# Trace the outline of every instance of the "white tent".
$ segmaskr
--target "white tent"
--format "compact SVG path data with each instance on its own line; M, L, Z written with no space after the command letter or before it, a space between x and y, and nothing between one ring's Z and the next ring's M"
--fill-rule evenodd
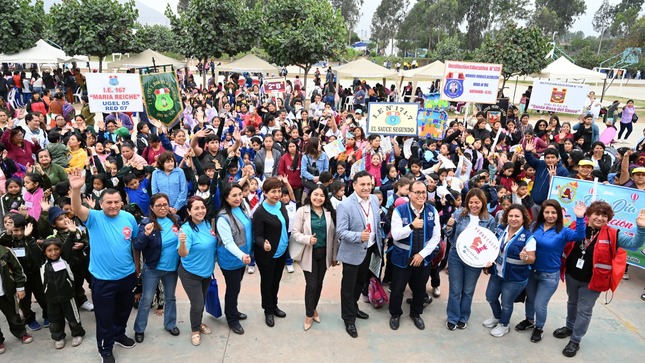
M397 74L396 70L388 69L369 60L364 58L360 58L356 60L334 68L332 66L332 72L337 75L338 79L344 78L355 79L353 78L368 79L378 79L395 78Z
M441 79L444 74L444 70L445 66L443 62L437 60L425 66L419 68L403 71L403 77L413 79L417 81L433 81L437 79Z
M48 63L59 63L87 61L90 60L85 56L75 56L71 57L66 55L64 51L51 45L42 39L41 39L36 42L36 46L31 48L25 49L13 54L0 54L0 62L9 63L35 63L39 64Z
M148 49L140 53L133 54L129 57L125 57L115 62L109 63L109 68L128 68L151 67L153 66L153 57L154 59L154 64L158 66L161 65L166 65L170 64L176 67L183 67L185 63L157 52L150 49Z
M277 76L280 72L279 68L264 60L252 54L248 54L243 57L230 63L222 65L216 68L216 71L221 72L234 72L239 73L248 72L252 73L273 74Z
M606 79L606 74L587 69L576 65L569 61L566 57L562 56L551 63L539 73L530 76L536 78L559 79L574 79L597 80L602 80Z

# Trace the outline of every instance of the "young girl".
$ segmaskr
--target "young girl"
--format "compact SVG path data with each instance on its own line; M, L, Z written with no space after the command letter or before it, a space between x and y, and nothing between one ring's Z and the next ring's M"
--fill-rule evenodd
M345 185L344 183L337 180L336 180L329 186L331 196L330 200L332 205L334 209L337 209L338 205L344 200L346 199L345 194Z
M44 199L49 198L49 193L45 193L42 187L44 180L49 178L45 175L41 175L37 173L27 173L24 178L24 190L23 194L24 198L24 204L28 210L28 214L38 221L42 210L40 202Z
M373 176L376 186L379 187L381 186L381 165L382 161L380 153L375 153L371 155L371 161L369 162L365 159L365 170ZM366 154L366 158L367 156L369 154Z
M406 198L409 193L409 188L414 180L404 177L394 183L393 188L393 194L387 197L386 203L385 207L389 209L394 203L398 198Z
M4 216L12 210L18 210L19 207L25 204L25 201L23 197L21 192L23 187L22 182L18 179L14 178L10 178L5 181L6 194L2 198L2 207Z

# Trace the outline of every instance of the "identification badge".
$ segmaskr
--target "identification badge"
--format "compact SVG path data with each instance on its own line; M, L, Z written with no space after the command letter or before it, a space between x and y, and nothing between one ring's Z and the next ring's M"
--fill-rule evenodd
M12 250L16 256L17 257L25 257L26 255L26 251L24 247L19 247L17 248L12 248Z
M26 201L25 203L25 207L28 208L33 208L33 202Z
M576 266L576 268L581 269L583 268L585 260L583 258L579 258L577 261Z
M57 272L65 269L66 267L64 262L59 260L60 261L52 262L52 264L51 264L54 271Z

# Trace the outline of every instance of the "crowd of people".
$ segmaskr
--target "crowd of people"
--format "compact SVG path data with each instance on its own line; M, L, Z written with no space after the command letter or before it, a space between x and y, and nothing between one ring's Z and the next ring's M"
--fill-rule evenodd
M271 99L256 85L232 81L198 90L183 81L182 103L186 106L179 124L171 129L141 112L136 120L124 113L65 118L63 107L48 120L46 112L30 110L21 118L0 107L1 148L0 185L3 225L0 243L0 309L6 317L11 334L26 344L34 340L28 331L49 327L56 350L65 347L65 322L69 323L73 346L80 345L85 334L78 309L94 310L97 346L104 362L114 362L113 345L131 348L145 340L149 311L155 307L170 335L179 336L175 290L179 279L190 302L190 339L193 346L201 344L201 335L213 332L203 319L205 300L217 264L225 279L224 312L230 330L241 335L246 314L237 309L243 275L259 270L262 311L268 328L287 315L277 304L283 269L293 272L294 259L303 271L305 284L303 328L306 332L322 319L317 310L327 269L342 263L340 295L341 317L349 336L358 337L357 319L369 319L357 301L371 301L379 285L390 285L389 328L399 330L405 287L411 287L409 315L417 329L424 330L423 309L442 293L440 270L448 269L448 302L445 325L448 330L466 329L471 320L472 299L481 273L489 274L486 296L492 316L482 322L495 338L509 334L514 301L525 300L525 318L514 327L518 331L531 331L530 340L536 343L544 337L549 301L563 277L567 283L567 324L552 333L557 338L570 338L562 354L574 357L588 328L597 296L611 287L612 262L618 248L640 248L645 241L645 208L636 218L637 232L631 237L608 225L614 214L611 205L603 201L575 205L575 224L565 228L562 205L549 197L549 180L555 175L645 189L644 138L633 147L612 148L599 141L599 132L591 114L581 115L578 123L561 122L556 114L530 122L532 116L512 107L505 118L490 124L483 112L449 123L442 140L366 134L366 117L360 104L352 112L338 110L334 94L314 93L308 108L301 83L290 84L286 99ZM483 269L470 266L456 253L459 234L475 225L494 232L502 245L498 256ZM355 96L374 93L374 86L358 81L350 87ZM345 148L339 155L328 155L323 146L339 139ZM126 325L133 308L137 307L133 339L126 334ZM33 295L41 309L42 319L31 309ZM15 297L20 301L21 316L14 310ZM0 353L4 352L4 337L0 334ZM84 287L91 289L91 303Z

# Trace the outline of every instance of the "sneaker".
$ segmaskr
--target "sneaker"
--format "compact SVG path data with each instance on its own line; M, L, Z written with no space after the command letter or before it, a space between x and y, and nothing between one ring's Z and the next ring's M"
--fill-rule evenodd
M486 319L483 323L483 326L487 328L495 328L498 324L499 320L494 318L488 318L490 319Z
M0 343L0 354L3 354L5 351L5 347L3 343Z
M440 287L434 287L432 293L433 297L437 298L440 297L441 293Z
M566 326L555 330L553 333L553 335L555 338L562 339L569 337L573 334L572 330L568 328Z
M446 327L447 329L452 331L456 330L457 327L456 324L446 321Z
M457 324L457 328L463 330L467 328L467 323L465 322L459 321Z
M79 346L82 342L83 340L83 336L75 336L77 337L73 337L72 342L72 346L75 347Z
M33 337L32 336L28 334L25 334L20 338L23 344L28 344L32 342L33 341Z
M27 328L32 331L37 331L41 329L43 327L35 320L32 322L27 324Z
M247 273L249 274L253 274L255 271L255 266L247 266Z
M88 311L92 311L94 310L94 306L90 301L86 301L79 307L82 309Z
M625 280L629 280L630 278L629 274L626 272L625 272L622 279Z
M501 324L497 324L490 332L491 335L495 337L502 337L508 333L509 333L510 329L511 328L507 325L505 326Z
M293 265L287 265L286 268L288 273L294 273L294 269Z
M63 338L62 340L56 341L55 342L55 349L60 349L64 348L65 344L65 340Z
M115 363L116 361L113 355L111 354L109 354L105 356L102 356L102 362L105 363Z
M543 330L538 328L534 328L530 340L532 341L530 342L536 343L542 340L543 334Z
M129 349L134 348L132 347L136 346L136 342L133 339L126 336L125 336L120 340L115 340L115 344L117 344L124 348Z
M49 328L50 325L50 321L48 319L44 319L43 327L45 328Z
M534 328L535 326L534 322L529 321L531 320L525 319L516 325L515 328L516 331L525 331Z

